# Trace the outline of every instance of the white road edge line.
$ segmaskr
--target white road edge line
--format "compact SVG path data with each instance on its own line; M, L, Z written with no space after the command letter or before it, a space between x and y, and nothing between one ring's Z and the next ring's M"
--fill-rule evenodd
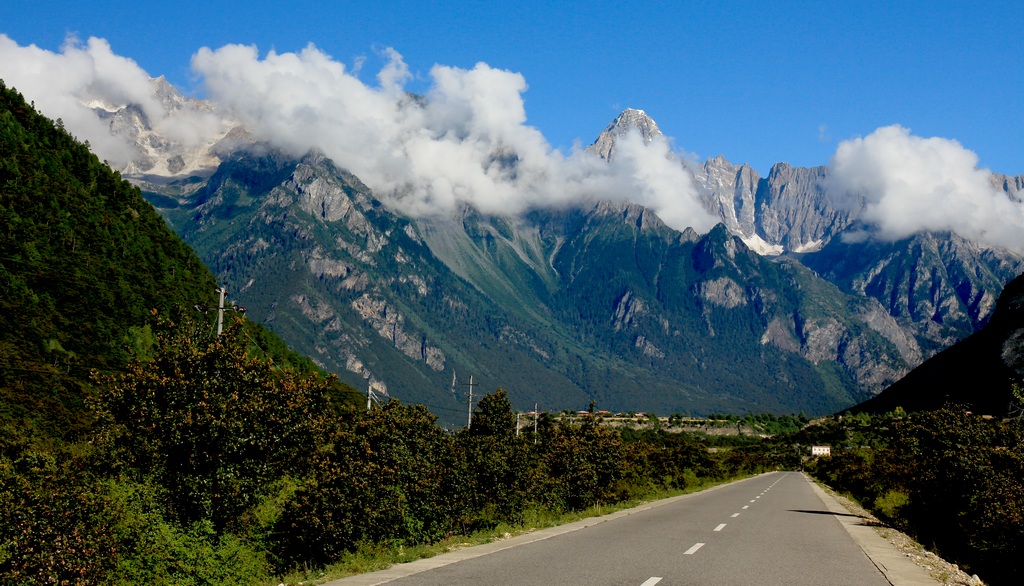
M696 543L696 544L684 552L684 555L692 555L702 547L706 544L704 543Z
M724 523L719 525L714 529L715 532L719 532L720 531L726 527L726 523L725 525Z
M663 578L661 577L652 577L647 580L640 585L643 586L653 586L660 582Z

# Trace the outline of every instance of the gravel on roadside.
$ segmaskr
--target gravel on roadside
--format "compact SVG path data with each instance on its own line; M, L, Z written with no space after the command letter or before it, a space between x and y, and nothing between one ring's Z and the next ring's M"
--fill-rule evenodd
M875 525L875 531L906 556L928 572L932 577L946 586L983 586L984 582L976 575L970 575L962 570L955 564L948 562L932 552L927 550L909 536L895 529L886 526L871 513L854 500L837 493L825 485L819 485L830 495L851 513L862 517Z

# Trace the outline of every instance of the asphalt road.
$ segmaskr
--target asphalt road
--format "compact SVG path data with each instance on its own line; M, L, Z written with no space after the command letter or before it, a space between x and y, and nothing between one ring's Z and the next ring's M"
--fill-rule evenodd
M330 586L385 584L414 586L580 584L653 586L686 585L846 585L867 586L925 582L895 579L886 567L866 555L867 548L851 536L855 532L843 526L860 519L836 509L808 478L798 472L777 472L628 511L403 565L384 571L330 582Z

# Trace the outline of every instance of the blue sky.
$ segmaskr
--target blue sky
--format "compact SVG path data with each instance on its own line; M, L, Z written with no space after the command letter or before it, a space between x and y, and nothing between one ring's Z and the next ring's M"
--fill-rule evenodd
M624 107L644 108L674 140L673 148L704 158L721 154L733 162L748 162L763 175L779 160L802 166L827 164L840 141L870 134L880 127L899 123L917 136L953 138L978 155L980 165L1005 174L1024 174L1024 110L1024 9L1019 2L622 2L291 2L196 2L184 0L170 3L80 2L5 2L0 9L0 32L20 43L58 52L67 34L107 39L116 54L133 59L152 76L163 74L182 90L202 92L188 63L197 49L234 43L258 46L260 53L298 51L310 43L351 69L362 63L360 78L370 84L386 60L380 52L388 46L400 53L415 78L405 88L427 87L431 66L438 64L468 69L482 61L493 67L521 73L530 88L523 94L528 124L538 129L552 146L568 150L576 139L587 145Z

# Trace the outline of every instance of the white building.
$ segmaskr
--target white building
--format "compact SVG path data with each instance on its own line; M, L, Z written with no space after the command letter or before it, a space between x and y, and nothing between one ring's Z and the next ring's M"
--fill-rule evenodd
M831 450L830 446L811 446L811 457L826 457L830 456Z

